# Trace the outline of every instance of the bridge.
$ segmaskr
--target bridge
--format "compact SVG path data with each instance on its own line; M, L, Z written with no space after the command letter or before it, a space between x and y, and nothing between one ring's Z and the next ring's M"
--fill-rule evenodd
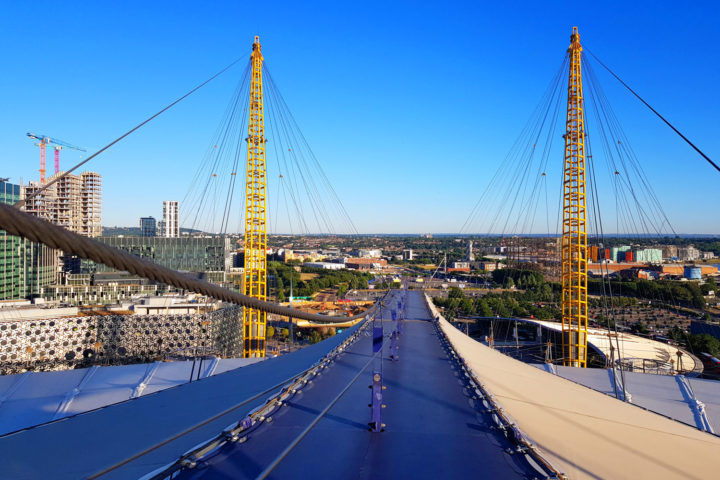
M720 468L720 442L705 415L705 428L695 427L513 359L470 338L449 324L421 291L392 290L361 315L339 318L309 313L267 301L267 223L263 78L263 56L256 36L249 71L249 109L245 219L245 292L240 294L163 267L66 230L12 206L0 205L0 229L104 265L243 307L242 319L237 320L243 336L244 366L151 393L41 423L30 423L0 437L4 461L0 469L4 478L270 478L305 477L309 473L324 478L461 477L506 478L711 478ZM586 372L588 341L587 263L588 259L585 178L585 134L579 33L574 29L568 53L569 71L561 264L562 304L561 335L564 367ZM265 326L268 313L316 323L354 325L325 341L276 358L265 358ZM18 390L24 383L19 378L0 398L0 406ZM82 382L63 399L65 409L82 390ZM702 418L704 406L696 402L697 415Z

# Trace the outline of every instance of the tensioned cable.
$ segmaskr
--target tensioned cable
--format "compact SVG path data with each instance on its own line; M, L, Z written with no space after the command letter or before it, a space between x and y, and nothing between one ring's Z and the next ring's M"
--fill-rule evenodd
M345 322L362 318L370 313L376 308L377 304L361 314L350 317L332 317L325 315L314 314L282 306L233 291L208 282L202 281L134 255L128 252L111 247L91 238L79 235L47 221L33 216L12 206L0 203L0 228L11 234L61 250L65 253L106 265L120 271L125 271L155 281L224 301L274 314L324 323L332 323Z
M265 480L270 474L302 440L340 399L346 392L357 380L373 361L382 351L382 349L372 355L366 363L350 381L337 395L316 417L265 469L256 478L256 480Z
M45 185L41 188L29 195L27 198L15 203L15 207L19 208L25 205L28 200L33 198L44 191L52 185L78 168L114 145L171 108L207 84L227 71L237 63L246 58L246 56L242 56L234 61L214 75L159 111L99 150L91 155Z
M720 167L714 162L692 142L664 117L628 85L606 65L590 50L586 47L583 48L603 67L628 90L656 115L697 152L709 163L717 170L720 172Z

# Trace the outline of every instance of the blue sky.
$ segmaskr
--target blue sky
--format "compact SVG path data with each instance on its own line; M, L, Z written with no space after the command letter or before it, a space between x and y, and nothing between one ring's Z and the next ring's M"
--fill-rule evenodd
M248 2L39 2L5 2L0 20L0 49L4 64L0 82L0 175L16 182L37 178L39 151L24 134L28 131L49 135L94 151L240 56L247 55L254 35L259 35L274 78L361 233L458 232L475 201L510 148L559 65L575 24L585 44L717 162L720 158L719 123L720 42L717 33L720 8L716 2L512 2L265 2L253 4ZM240 65L87 165L104 176L103 225L137 225L139 216L160 216L162 199L182 199L244 68ZM720 175L604 73L600 79L677 232L720 234ZM62 151L63 166L80 159L76 152Z

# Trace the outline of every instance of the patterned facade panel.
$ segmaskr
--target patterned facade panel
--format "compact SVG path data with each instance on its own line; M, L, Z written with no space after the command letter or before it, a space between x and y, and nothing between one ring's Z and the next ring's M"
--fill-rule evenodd
M71 317L41 320L28 320L4 322L0 324L0 374L11 374L31 370L58 370L95 365L117 365L156 361L171 357L189 357L210 354L226 357L240 356L242 337L240 325L242 311L238 307L228 307L210 313L177 315L118 315Z

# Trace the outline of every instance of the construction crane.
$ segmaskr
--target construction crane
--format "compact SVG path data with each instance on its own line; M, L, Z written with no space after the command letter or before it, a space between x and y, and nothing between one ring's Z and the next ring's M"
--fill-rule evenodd
M82 152L86 152L85 149L70 144L44 135L37 135L28 131L27 136L40 142L35 145L40 147L41 158L40 159L40 178L41 184L45 185L45 174L46 170L45 166L46 156L46 146L51 144L54 148L54 168L56 175L59 171L59 153L61 149L66 148L77 150Z

